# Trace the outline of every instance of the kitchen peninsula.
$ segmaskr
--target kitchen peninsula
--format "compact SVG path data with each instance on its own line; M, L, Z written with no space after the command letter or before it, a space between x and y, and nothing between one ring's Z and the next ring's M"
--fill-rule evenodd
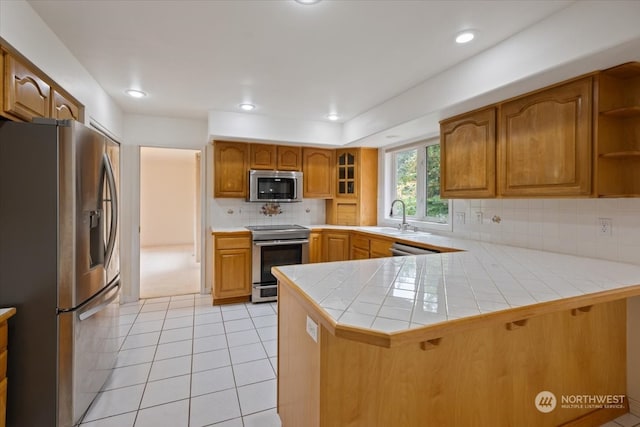
M283 427L306 426L514 426L599 425L628 411L626 399L605 409L586 404L565 405L561 397L581 395L616 396L627 395L626 348L626 299L640 295L640 266L438 236L425 235L418 240L460 251L439 254L276 267L272 271L279 281L278 320L278 410ZM536 398L541 391L553 392L556 406L536 408Z

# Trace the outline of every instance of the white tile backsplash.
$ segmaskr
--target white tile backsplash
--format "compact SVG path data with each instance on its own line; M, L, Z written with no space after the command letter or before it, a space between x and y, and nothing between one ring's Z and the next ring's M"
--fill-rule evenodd
M625 262L640 264L640 199L631 198L627 199L517 199L453 200L454 217L457 212L465 212L466 224L453 223L453 236L509 245ZM604 235L599 232L598 218L610 218L612 222L612 231L610 235ZM482 223L476 223L477 211L482 213ZM501 217L501 223L496 223L491 220L494 215Z
M243 227L249 225L297 224L303 225L318 224L323 224L325 221L325 200L315 199L305 199L301 202L293 203L281 203L280 206L282 213L272 216L268 216L261 213L261 209L264 203L248 202L241 199L221 198L210 198L212 216L210 222L213 228L236 227Z

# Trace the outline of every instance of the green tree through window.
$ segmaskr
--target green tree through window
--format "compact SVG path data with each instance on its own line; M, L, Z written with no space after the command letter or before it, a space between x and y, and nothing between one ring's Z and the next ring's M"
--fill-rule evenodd
M426 182L426 204L425 209L427 218L439 223L446 223L448 219L448 201L440 199L440 144L426 146L426 161L427 165Z
M402 200L406 206L406 216L416 220L443 224L447 224L449 219L449 201L440 199L440 144L425 143L414 148L396 151L390 154L393 160L392 164L395 172L394 187L392 192L393 198ZM401 207L397 204L393 214L396 217L401 214Z
M417 149L400 152L396 156L396 198L401 200L406 204L406 216L415 216L417 209Z

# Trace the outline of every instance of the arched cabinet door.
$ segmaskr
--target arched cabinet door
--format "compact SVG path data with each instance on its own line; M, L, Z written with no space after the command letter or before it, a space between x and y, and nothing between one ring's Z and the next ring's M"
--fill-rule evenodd
M441 122L441 198L487 198L496 196L496 107L492 107L470 112Z
M501 105L499 123L500 123L498 160L499 168L499 192L502 197L555 196L589 196L592 190L592 98L593 80L591 76L517 98Z
M33 71L10 55L6 55L4 59L6 72L5 77L5 91L6 89L4 111L7 113L17 117L26 121L30 121L35 118L51 117L51 90L50 85L43 80Z
M241 143L218 141L214 141L214 197L231 198L246 198L247 192L247 177L249 150L249 144Z

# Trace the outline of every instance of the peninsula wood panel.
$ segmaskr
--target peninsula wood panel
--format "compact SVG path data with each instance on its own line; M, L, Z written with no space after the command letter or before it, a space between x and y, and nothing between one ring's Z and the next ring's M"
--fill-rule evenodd
M553 196L590 196L592 188L592 77L587 77L530 94L502 104L500 108L498 154L499 176L499 194L504 197Z
M277 146L277 170L296 171L301 171L302 167L302 147L284 146Z
M248 144L242 143L219 141L214 141L214 197L241 198L246 198L247 192L247 179L249 148Z
M335 150L312 148L303 148L303 185L304 189L303 193L303 197L308 198L313 198L328 199L333 197Z
M441 122L441 196L445 198L449 197L460 198L471 198L494 197L496 193L496 107L491 107L461 115Z
M306 332L306 326L307 318L310 314L297 303L291 290L287 287L279 286L278 303L278 388L277 399L278 413L282 422L282 426L299 427L320 427L320 343L313 340ZM318 341L324 339L320 325L318 327ZM317 323L318 319L311 314L311 319ZM280 307L286 308L283 312Z
M279 326L280 343L300 343L294 350L279 344L280 357L295 359L295 372L288 363L279 364L278 388L279 392L278 407L283 427L296 427L302 419L307 426L385 427L392 425L407 427L469 425L504 427L519 426L555 426L580 419L583 425L599 425L626 412L626 408L594 410L590 408L558 408L547 414L539 412L534 405L535 396L542 390L553 390L558 400L564 395L624 395L626 388L626 301L622 299L592 306L589 311L563 310L528 319L524 326L509 330L504 323L444 335L435 346L430 347L414 342L386 348L335 336L320 322L319 343L315 344L305 332L306 316L314 317L315 313L300 295L285 282L281 282L280 289L287 297L279 301L278 316L287 326ZM312 372L319 369L319 382Z

